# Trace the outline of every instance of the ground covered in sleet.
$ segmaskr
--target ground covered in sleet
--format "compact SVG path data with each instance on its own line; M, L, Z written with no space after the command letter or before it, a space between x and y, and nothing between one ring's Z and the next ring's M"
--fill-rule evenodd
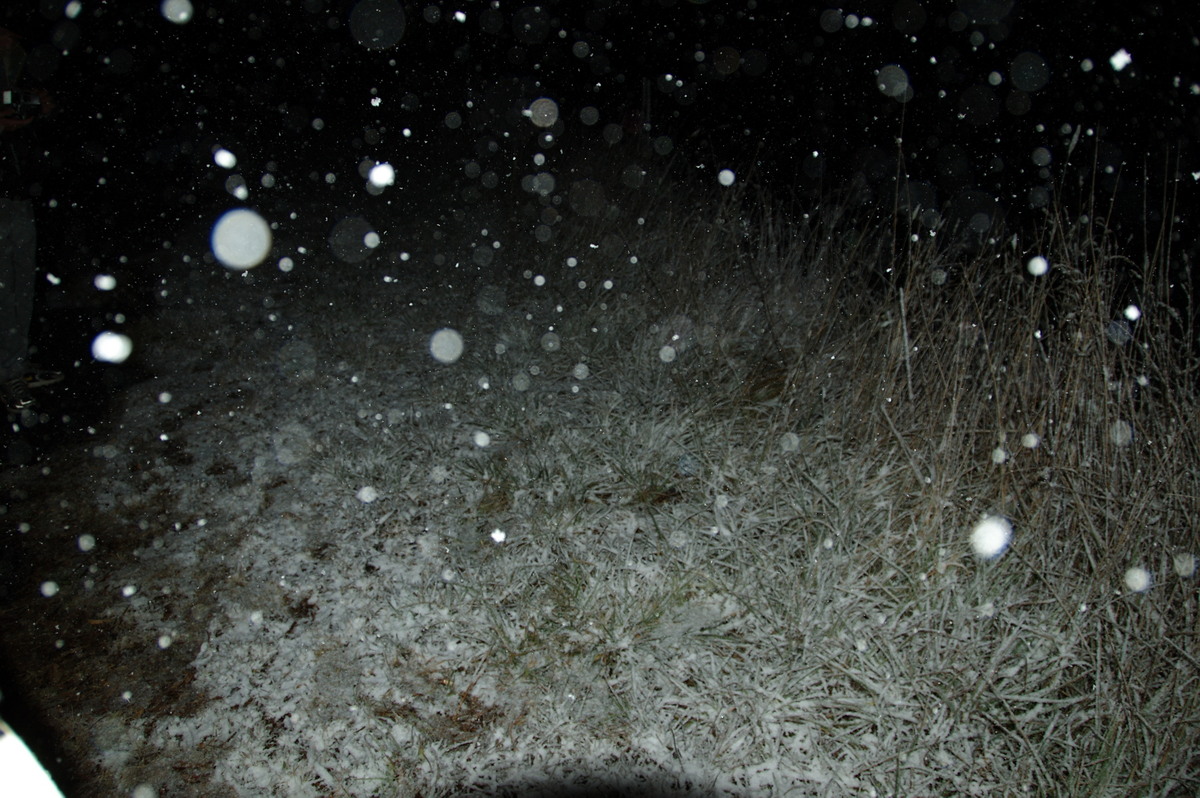
M1014 383L994 382L1004 325L939 281L914 278L908 294L846 290L845 278L876 261L866 233L834 239L764 227L749 250L742 229L721 206L660 221L657 233L628 218L618 236L598 221L584 223L551 247L522 248L459 218L400 261L346 264L315 254L292 271L227 272L200 249L158 257L166 279L153 313L129 325L137 373L94 428L3 474L6 545L16 559L3 609L6 667L68 765L61 769L87 794L355 796L600 792L751 795L982 795L1143 785L1156 795L1197 781L1182 751L1195 725L1136 743L1137 768L1119 754L1149 701L1166 713L1194 705L1197 645L1185 635L1197 605L1189 564L1196 533L1176 523L1195 472L1160 495L1121 490L1121 475L1164 466L1119 434L1126 405L1102 386L1051 421L1032 412L1044 400L1021 375L1044 361L1004 360ZM1013 520L1014 550L990 562L972 553L971 527L989 514ZM1117 529L1137 517L1162 519L1163 539L1132 540ZM1094 450L1106 487L1066 442L1107 441ZM1154 592L1121 575L1142 564L1158 576ZM494 240L502 244L487 268L462 266ZM1188 430L1157 445L1193 457ZM1083 540L1066 523L1085 516L1095 524ZM1110 756L1111 773L1078 767Z

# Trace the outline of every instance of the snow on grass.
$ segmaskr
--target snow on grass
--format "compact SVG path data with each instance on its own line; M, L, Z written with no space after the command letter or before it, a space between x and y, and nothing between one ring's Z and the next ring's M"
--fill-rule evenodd
M90 592L63 578L53 601L82 601L96 617L129 623L150 669L161 634L188 650L199 702L186 713L141 717L113 709L98 762L126 789L147 782L167 790L198 761L215 791L275 796L502 794L599 783L679 794L885 795L1164 791L1200 779L1189 753L1196 702L1195 585L1181 558L1195 550L1195 396L1160 382L1165 406L1188 411L1169 424L1110 384L1147 368L1166 380L1170 369L1104 348L1103 324L1039 316L1045 283L1025 284L1015 255L998 276L965 275L1006 301L991 306L914 268L904 289L848 290L846 279L874 258L868 236L770 217L756 246L732 234L725 205L712 225L694 217L628 235L620 269L587 256L590 233L555 245L582 258L568 279L423 288L417 305L403 286L375 281L291 285L266 320L259 292L282 290L217 274L191 280L206 302L172 306L149 349L161 376L130 394L118 446L98 442L88 468L101 513L141 538L123 557L106 558L104 535L84 557L99 564ZM430 335L450 328L462 337L451 363L430 357ZM1154 571L1143 593L1125 589L1128 567ZM1107 431L1118 417L1137 433L1117 447ZM1105 285L1100 273L1074 284L1083 297ZM1000 537L971 531L1004 518Z

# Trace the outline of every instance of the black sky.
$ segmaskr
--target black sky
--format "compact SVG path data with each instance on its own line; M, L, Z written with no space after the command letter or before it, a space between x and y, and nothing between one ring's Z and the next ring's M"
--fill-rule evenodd
M898 172L908 176L924 204L964 218L980 209L1015 220L1053 199L1066 179L1082 180L1138 210L1144 205L1143 173L1161 179L1168 161L1188 199L1195 199L1196 138L1200 130L1200 48L1190 15L1168 3L1008 2L1004 0L868 3L857 7L765 0L690 2L560 0L539 4L305 0L256 4L195 0L189 23L168 22L156 4L9 2L0 23L21 33L30 54L27 83L46 86L60 99L60 111L40 134L46 154L43 195L54 200L49 222L72 230L70 245L102 256L156 245L155 238L229 198L210 151L217 145L231 148L252 187L264 171L277 175L276 197L311 186L329 171L339 174L353 204L357 165L364 156L410 164L400 177L427 182L435 172L460 176L463 161L480 157L480 139L499 141L491 166L515 181L538 144L519 110L541 95L558 100L564 120L560 147L591 146L579 109L595 105L603 122L626 122L642 105L648 84L653 134L669 137L677 155L699 170L750 166L775 191L807 198L854 182L868 197L892 198ZM378 20L403 9L402 35L396 45L374 50L355 40L354 9ZM907 74L912 96L890 96L879 89L880 75ZM1133 60L1119 71L1108 60L1123 47ZM463 126L450 130L444 120L455 111Z

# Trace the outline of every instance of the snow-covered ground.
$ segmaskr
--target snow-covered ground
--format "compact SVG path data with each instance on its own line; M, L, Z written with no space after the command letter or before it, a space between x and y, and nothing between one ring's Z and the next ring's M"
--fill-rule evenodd
M868 795L1129 794L1163 795L1197 785L1200 769L1180 746L1196 740L1196 591L1190 568L1196 527L1179 528L1186 495L1122 493L1129 460L1158 475L1150 450L1114 439L1090 473L1068 449L1117 419L1072 399L1057 420L1012 412L1044 398L1018 377L1041 365L1011 361L1012 397L972 380L995 369L994 310L948 299L937 279L906 299L844 283L874 261L867 241L756 230L784 249L748 246L726 207L655 220L584 224L550 245L522 246L471 219L414 248L408 261L345 264L315 253L283 275L270 262L244 275L228 272L201 251L175 252L156 314L130 329L137 363L155 376L126 390L116 416L85 441L3 474L7 515L37 572L20 574L7 622L27 620L29 640L60 641L31 658L64 698L53 723L91 761L76 764L89 784L133 795L423 796L623 791L628 794ZM1013 548L990 560L972 550L972 527L989 514L1012 519ZM1066 523L1146 521L1139 541ZM461 357L430 350L440 329L461 335ZM502 244L488 269L462 266L493 239ZM1123 563L1154 573L1153 590L1122 579ZM1143 714L1156 717L1157 737L1129 740ZM1182 460L1174 487L1192 489L1197 460ZM1127 548L1093 552L1092 542L1121 538Z

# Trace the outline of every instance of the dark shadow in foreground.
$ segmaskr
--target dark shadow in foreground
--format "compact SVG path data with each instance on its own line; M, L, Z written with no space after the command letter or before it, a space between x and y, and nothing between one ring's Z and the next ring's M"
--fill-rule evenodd
M580 773L569 780L548 779L516 784L503 785L493 790L465 790L458 793L459 798L711 798L717 794L714 790L695 783L681 775L640 776L636 775L607 776L600 772L593 774Z

